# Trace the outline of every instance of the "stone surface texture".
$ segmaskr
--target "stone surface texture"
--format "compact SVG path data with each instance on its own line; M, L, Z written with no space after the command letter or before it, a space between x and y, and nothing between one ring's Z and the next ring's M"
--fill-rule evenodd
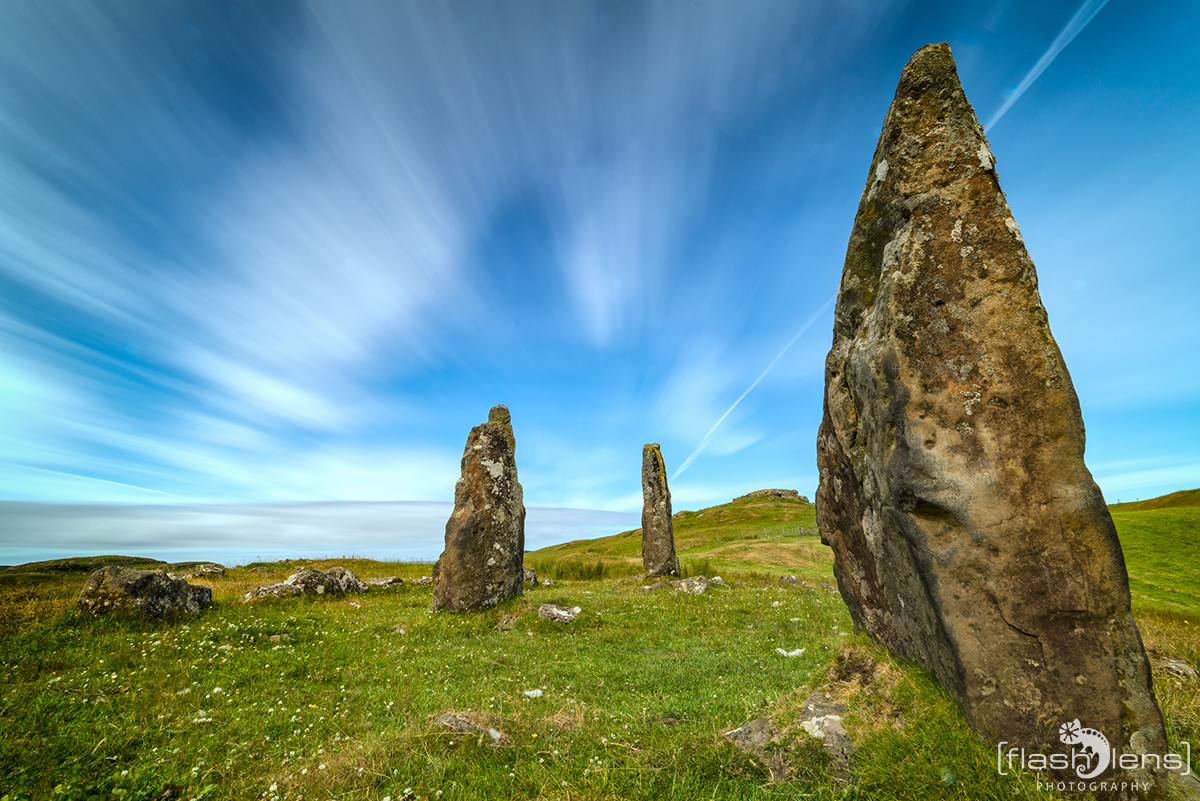
M212 591L210 587L189 584L182 579L170 577L164 570L142 570L116 566L108 566L92 573L86 581L77 599L75 614L84 617L97 617L112 613L150 617L159 620L174 620L191 617L212 606Z
M1105 502L1084 463L1084 429L1078 401L1039 296L1035 269L997 180L994 157L960 85L949 47L941 43L918 50L904 70L886 118L851 234L836 307L833 343L826 362L824 412L818 438L817 520L823 541L833 548L838 585L857 625L894 652L923 663L959 702L974 730L993 741L1058 752L1058 726L1078 718L1124 753L1166 752L1163 723L1152 688L1148 662L1133 618L1123 554ZM1159 797L1165 782L1156 772L1134 770L1125 778L1151 784L1145 797Z
M642 478L644 505L642 516L642 548L644 573L650 576L661 575L680 576L680 570L674 544L671 501L664 461L659 444L646 444L643 449Z
M525 566L523 569L523 579L526 585L533 587L539 586L539 582L537 573L535 569L531 567Z
M445 529L445 549L433 569L433 610L457 611L485 609L522 593L524 581L523 565L525 509L515 461L515 442L508 408L499 405L491 410L488 421L471 430L461 463L461 477L456 484L454 509Z
M369 591L369 585L361 580L354 572L347 568L339 566L335 566L324 572L333 584L335 592L344 594L353 593L361 593Z

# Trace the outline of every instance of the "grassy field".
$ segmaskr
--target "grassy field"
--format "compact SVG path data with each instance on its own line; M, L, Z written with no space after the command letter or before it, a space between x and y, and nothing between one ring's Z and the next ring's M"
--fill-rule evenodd
M696 573L722 573L730 585L699 594L641 591L640 583L619 581L637 570L636 542L630 534L545 549L526 558L557 580L488 612L466 615L430 614L428 587L409 585L342 599L284 599L243 606L232 603L247 588L282 579L303 565L324 568L341 563L365 577L427 574L429 566L346 560L260 564L237 568L210 582L218 605L190 623L170 625L128 620L80 621L68 614L88 569L64 570L52 565L0 572L0 796L12 799L508 799L1055 798L1027 776L1001 777L994 770L994 753L970 733L956 707L921 668L890 658L854 632L841 598L830 589L829 556L810 533L812 506L760 497L680 516L676 521L682 564ZM1192 558L1200 506L1113 509L1128 561L1139 624L1155 665L1170 656L1195 665L1200 656L1199 616ZM824 752L794 727L802 700L818 685L847 701L846 725L857 745L854 784L837 780ZM766 769L728 744L722 734L750 719L770 715L788 734L778 746L797 767L791 780L773 784ZM1156 668L1155 681L1173 745L1200 741L1199 682ZM546 602L584 609L568 626L537 619L537 605ZM501 736L450 730L436 720L450 711ZM780 586L772 579L786 572L806 578L808 585ZM870 679L845 666L877 662ZM498 625L506 615L517 616L511 629ZM783 658L775 648L804 653Z

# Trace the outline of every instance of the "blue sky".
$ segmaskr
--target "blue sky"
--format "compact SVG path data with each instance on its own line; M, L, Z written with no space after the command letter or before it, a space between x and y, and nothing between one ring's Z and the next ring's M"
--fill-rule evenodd
M1200 486L1200 409L1197 181L1200 176L1200 6L1192 2L706 2L43 2L0 4L0 502L178 505L367 501L450 502L466 435L499 402L511 407L526 504L542 510L545 538L636 526L642 444L661 442L676 509L700 508L764 486L816 491L815 440L837 280L880 126L904 63L921 44L947 40L997 159L997 171L1036 265L1051 325L1077 387L1089 435L1087 461L1110 502ZM40 553L24 507L0 504L0 560ZM421 526L399 526L398 539L438 552L447 506ZM348 525L330 533L329 549L367 554ZM99 532L70 548L104 552L112 542Z

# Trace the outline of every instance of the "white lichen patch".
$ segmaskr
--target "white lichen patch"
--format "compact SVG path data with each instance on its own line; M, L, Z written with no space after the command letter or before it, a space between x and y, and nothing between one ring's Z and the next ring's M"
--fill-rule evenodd
M499 479L503 474L504 467L500 463L484 459L480 460L481 465L485 468L490 476L494 479Z
M981 142L976 155L979 159L981 167L986 170L992 170L995 162L994 156L988 147L986 142Z
M951 232L951 237L954 242L962 242L962 219L957 219Z
M867 195L868 199L872 199L878 191L879 185L885 180L889 167L887 160L883 158L876 167L875 176Z
M1011 217L1005 218L1005 224L1010 233L1015 236L1019 242L1023 243L1023 238L1015 219Z

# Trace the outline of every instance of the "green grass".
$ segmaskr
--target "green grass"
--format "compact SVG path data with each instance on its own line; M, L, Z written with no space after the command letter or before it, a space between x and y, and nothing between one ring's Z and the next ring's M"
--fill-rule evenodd
M839 798L843 790L816 767L794 783L770 785L764 770L725 742L723 732L796 701L797 688L822 680L834 654L848 643L861 644L838 597L825 589L760 584L717 588L696 596L604 580L564 581L480 614L430 614L428 588L407 586L348 599L276 599L247 607L229 604L245 587L280 577L242 568L212 582L219 604L194 622L170 625L125 619L82 621L65 614L66 601L51 618L0 638L0 793L19 798L315 798L370 799L431 798L692 799ZM436 726L436 716L454 709L504 733L500 744ZM582 606L584 614L567 626L538 620L535 607L543 602ZM428 567L354 561L359 575L420 575ZM1010 785L995 783L948 797L1013 798ZM972 741L950 704L941 734ZM941 746L930 736L926 760L969 774L966 764L937 756ZM507 613L520 616L515 629L501 632L495 624ZM782 658L776 648L806 648L800 657Z
M1143 609L1177 613L1186 617L1200 618L1200 531L1200 506L1176 507L1172 506L1141 511L1114 511L1113 516L1125 556L1135 610Z
M793 574L803 579L820 582L832 582L832 558L828 548L820 544L815 527L815 506L799 500L759 495L696 511L679 511L673 519L675 546L685 574L689 563L703 563L709 567L705 574L751 578L770 575ZM614 574L630 575L641 570L641 528L608 537L570 542L530 552L526 560L533 564L545 564L565 560L593 565L599 562L614 570Z
M556 583L484 613L461 615L428 612L429 588L411 585L344 599L282 599L242 607L231 603L247 588L280 580L302 566L346 565L364 578L397 574L411 579L429 573L429 566L346 560L272 562L237 568L210 582L218 605L193 622L171 625L125 619L77 621L69 613L87 571L40 566L0 571L0 794L16 799L414 799L800 799L1049 799L1028 776L997 776L993 750L971 734L957 707L922 668L893 658L852 632L846 608L829 588L830 562L810 555L814 537L785 530L811 521L811 505L757 498L679 516L677 535L683 572L743 580L698 596L617 583L640 569L630 534L530 553L526 561ZM1113 509L1128 563L1139 627L1155 665L1162 656L1200 662L1200 591L1194 573L1198 506ZM767 714L786 728L798 720L802 700L816 686L831 687L849 706L844 720L857 746L855 783L845 787L833 778L825 754L793 724L782 745L798 765L792 781L772 785L765 769L724 742L723 732ZM1200 740L1200 683L1155 669L1154 679L1172 746ZM500 742L439 727L435 719L450 710L504 733ZM536 608L543 601L584 608L580 618L566 626L537 619ZM868 652L878 664L873 681L847 677L838 665ZM772 580L784 571L815 579L810 586L781 587ZM496 627L503 615L519 616L512 631ZM800 657L781 658L776 649L806 649ZM785 536L763 537L778 521Z

